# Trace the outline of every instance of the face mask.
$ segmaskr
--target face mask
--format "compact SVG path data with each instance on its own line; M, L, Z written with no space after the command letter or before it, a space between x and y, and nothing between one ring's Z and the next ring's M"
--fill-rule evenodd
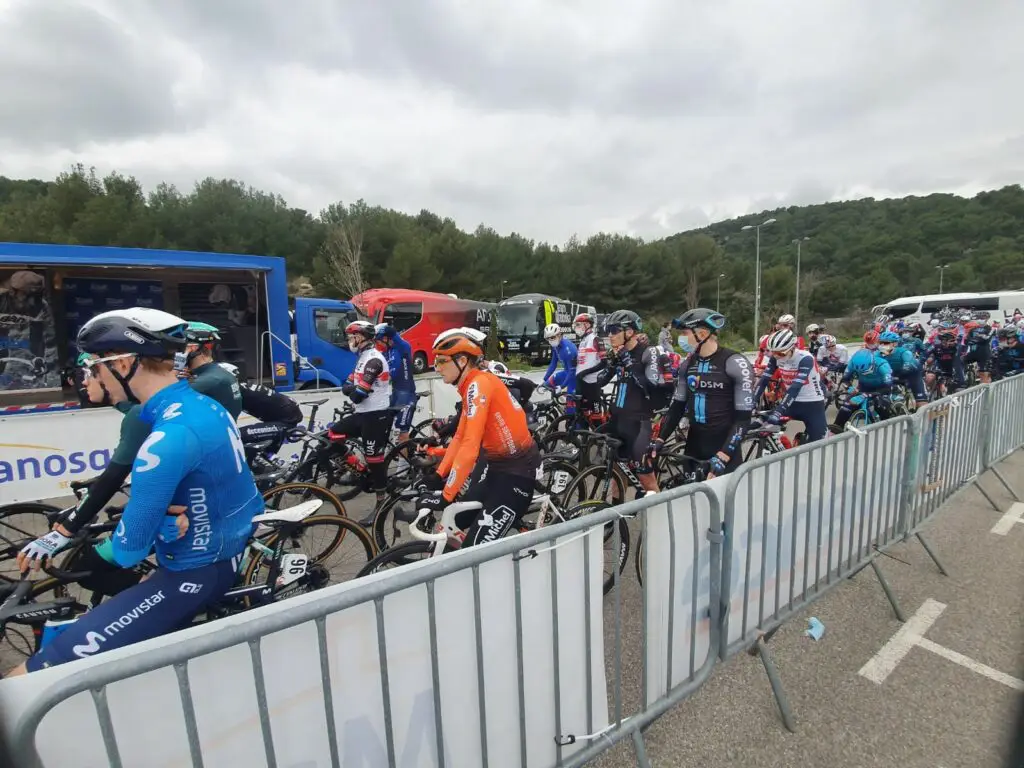
M689 354L694 352L696 348L691 344L687 336L683 335L680 335L678 341L679 347L685 352Z
M557 347L560 342L560 338L553 338L548 340L550 345L554 348L555 347Z
M879 348L881 353L884 355L889 355L893 350L895 345L889 344L882 344Z
M355 353L359 351L359 342L354 340L350 338L348 341L348 347L351 352Z
M575 325L574 328L575 333L580 337L586 336L586 327L582 325Z

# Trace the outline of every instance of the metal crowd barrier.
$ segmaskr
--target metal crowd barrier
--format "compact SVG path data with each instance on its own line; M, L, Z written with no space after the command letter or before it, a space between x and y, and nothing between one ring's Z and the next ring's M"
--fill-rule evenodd
M745 464L732 476L669 491L486 546L251 612L239 623L184 640L72 672L34 697L13 730L16 751L24 766L43 765L35 744L51 713L75 701L88 700L110 765L132 765L123 755L124 725L109 706L111 689L160 672L175 684L176 711L191 765L217 764L195 690L204 657L233 649L249 652L246 675L222 682L256 701L256 745L267 765L297 764L291 755L278 755L288 738L279 721L281 704L268 691L265 650L279 634L305 626L320 683L314 691L325 762L335 766L354 763L337 722L339 668L329 629L343 612L365 610L375 626L374 643L356 650L379 684L384 746L356 756L367 765L400 765L418 757L396 734L396 723L413 708L426 724L420 747L437 766L463 764L467 754L455 742L473 741L474 765L581 766L623 739L631 739L639 766L649 766L642 730L705 683L717 666L745 650L761 657L787 728L795 724L767 643L784 623L861 570L871 566L900 621L903 611L875 560L890 548L914 535L946 573L920 532L953 493L975 484L989 469L1017 496L993 465L1024 445L1024 381L1024 377L972 388L926 406L918 412ZM629 632L622 619L623 583L616 567L614 590L602 598L595 560L602 547L620 548L620 517L640 532L642 591L640 695L635 707L627 705ZM416 588L428 633L423 701L401 701L396 655L417 633L397 631L391 613ZM498 631L487 624L500 600L508 601L510 654L496 660L484 645ZM445 627L461 622L473 627L471 643L457 649L466 680L451 680ZM462 592L453 592L445 579L463 578ZM497 591L483 592L481 585L503 584ZM512 575L492 581L502 568Z

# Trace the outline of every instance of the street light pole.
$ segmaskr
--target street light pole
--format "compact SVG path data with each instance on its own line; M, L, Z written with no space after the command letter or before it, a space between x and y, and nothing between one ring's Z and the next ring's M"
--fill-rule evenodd
M793 239L797 246L796 279L794 307L794 316L796 323L798 329L799 327L799 304L800 282L801 247L803 241L807 241L811 238L806 237Z
M509 281L505 280L501 280L501 289L500 287L501 294L501 299L499 300L503 300L504 296L504 287L507 283Z
M716 312L720 312L720 283L721 279L725 277L724 273L718 276L717 281L716 309Z
M935 267L940 271L940 278L939 293L941 294L943 290L943 283L944 271L950 266L948 264Z
M753 329L754 343L756 346L758 342L758 328L760 308L761 288L760 259L760 228L775 223L776 218L770 218L760 224L756 225L747 225L740 228L743 230L756 229L756 235L755 282L755 303Z

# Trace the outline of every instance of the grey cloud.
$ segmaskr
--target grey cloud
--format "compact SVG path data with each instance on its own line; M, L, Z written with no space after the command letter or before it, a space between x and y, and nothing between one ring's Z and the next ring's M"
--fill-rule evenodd
M153 49L92 9L71 3L31 3L19 3L0 18L0 141L21 146L56 146L71 150L93 140L128 139L187 126L186 117L176 111L172 91L174 78Z

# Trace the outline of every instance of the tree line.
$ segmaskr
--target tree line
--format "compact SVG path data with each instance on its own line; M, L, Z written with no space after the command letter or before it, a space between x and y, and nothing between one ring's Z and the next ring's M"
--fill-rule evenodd
M763 328L778 314L794 311L798 239L800 243L800 324L848 315L902 295L938 292L941 265L945 292L1024 288L1024 192L1019 184L965 198L947 194L880 200L870 199L783 208L740 217L653 241L602 232L582 240L575 236L563 245L535 241L518 233L502 234L482 224L470 233L430 210L410 214L359 201L333 204L316 214L289 206L281 196L255 189L235 180L206 178L187 193L165 183L146 193L136 179L115 172L102 177L78 164L52 181L0 179L0 241L179 249L283 256L291 276L308 282L317 295L346 297L366 287L406 287L452 293L488 301L523 292L542 292L593 305L603 312L628 307L657 322L696 305L720 306L735 331L748 339L752 332L756 225L775 219L760 228Z

